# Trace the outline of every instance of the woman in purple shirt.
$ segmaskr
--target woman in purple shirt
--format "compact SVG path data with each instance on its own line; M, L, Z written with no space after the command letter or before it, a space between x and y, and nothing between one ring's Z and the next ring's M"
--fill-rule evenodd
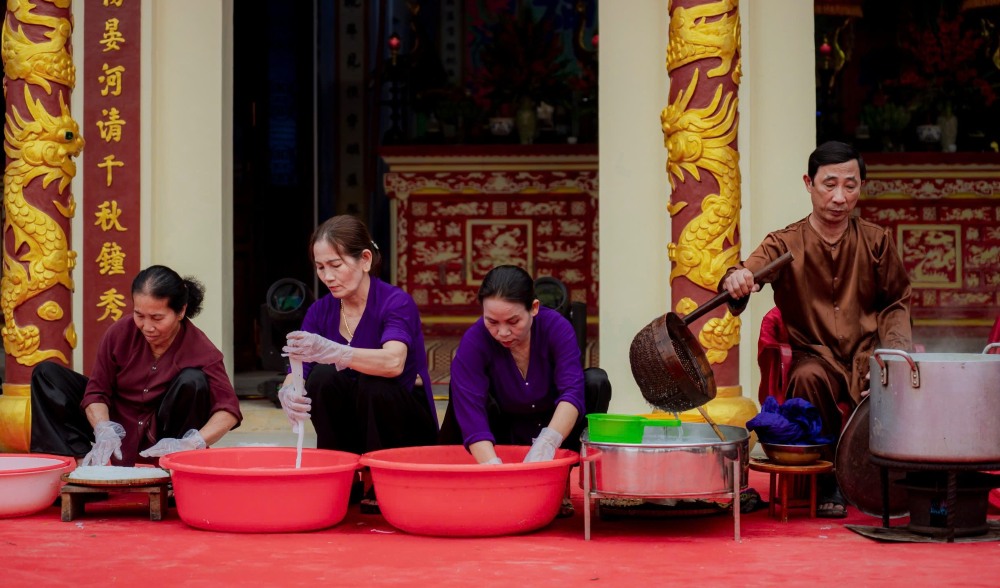
M311 418L317 434L317 447L359 453L388 448L435 444L437 436L438 422L430 384L421 322L415 302L407 293L378 279L381 256L363 223L349 215L334 216L322 224L311 237L312 257L318 277L330 291L330 295L321 297L306 311L301 330L289 333L285 350L291 359L302 361L307 395L302 397L292 388L290 374L279 391L279 400L293 424ZM422 386L415 386L418 375Z
M514 266L497 266L486 275L477 295L484 314L463 336L451 366L450 400L441 436L444 443L463 443L479 463L500 463L493 444L532 445L524 461L550 461L559 445L578 451L585 413L606 412L611 396L611 388L606 372L598 368L582 369L579 348L572 325L559 313L541 305L534 292L534 283L527 271Z

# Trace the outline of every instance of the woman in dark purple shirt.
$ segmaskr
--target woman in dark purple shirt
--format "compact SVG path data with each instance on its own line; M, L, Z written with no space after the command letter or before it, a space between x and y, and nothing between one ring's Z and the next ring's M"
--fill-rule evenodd
M611 387L605 372L598 368L582 369L579 348L572 325L559 313L541 305L534 292L534 283L527 271L514 266L497 266L486 275L478 293L484 314L463 336L451 366L450 400L442 432L442 442L463 443L480 463L500 463L493 444L532 445L524 461L550 460L559 446L578 450L585 413L606 412L611 396Z
M321 225L312 236L312 257L318 277L330 291L330 295L321 297L308 310L300 330L289 333L285 350L291 359L302 361L307 395L303 397L293 389L290 374L278 394L282 405L293 424L311 418L317 434L317 447L359 453L387 448L435 444L437 436L437 417L430 385L421 321L415 302L407 293L378 279L381 256L363 223L350 215L334 216ZM419 375L422 386L415 386Z
M216 442L242 421L239 402L223 362L223 353L189 320L200 312L205 288L192 278L182 278L171 268L155 265L141 271L132 282L132 315L115 322L103 336L89 379L56 362L43 362L34 368L31 380L32 423L31 451L82 457L81 465L134 465L138 460L154 463L158 457L177 451L203 448Z

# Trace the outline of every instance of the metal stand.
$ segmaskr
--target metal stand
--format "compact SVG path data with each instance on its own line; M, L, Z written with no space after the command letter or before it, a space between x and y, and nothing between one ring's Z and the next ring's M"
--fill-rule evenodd
M905 471L937 471L946 472L947 476L945 505L947 509L945 535L946 542L953 543L955 536L955 528L954 519L957 506L958 489L957 476L959 471L977 471L1000 470L1000 463L935 463L893 460L872 455L869 460L880 468L880 479L882 499L882 528L889 528L889 470L893 469Z
M587 460L587 446L585 442L581 448L581 473L583 477L584 509L584 533L586 542L591 539L591 524L592 516L591 511L594 501L601 498L666 498L689 499L722 498L731 498L734 524L734 538L735 542L741 542L740 529L740 498L743 485L742 475L743 450L741 446L737 446L736 458L732 461L733 488L731 492L699 495L667 496L645 496L614 494L597 491L592 489L592 474L593 460Z

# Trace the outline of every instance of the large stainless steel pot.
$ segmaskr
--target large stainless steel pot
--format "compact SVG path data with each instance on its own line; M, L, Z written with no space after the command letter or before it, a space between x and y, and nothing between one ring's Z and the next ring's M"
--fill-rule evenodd
M870 449L874 455L893 460L938 463L1000 463L1000 355L957 353L908 353L898 350L876 349L870 361L871 387Z
M662 498L705 497L713 495L732 494L734 486L734 461L739 460L741 474L738 489L745 489L747 485L749 434L745 428L730 426L719 426L727 440L721 441L709 425L698 423L683 423L679 438L633 444L591 442L586 431L582 439L582 457L594 491L601 494L625 497Z

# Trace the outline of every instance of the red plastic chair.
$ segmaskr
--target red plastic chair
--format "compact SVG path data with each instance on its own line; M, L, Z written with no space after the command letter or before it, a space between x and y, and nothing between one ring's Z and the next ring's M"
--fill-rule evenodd
M784 402L792 356L791 348L788 342L789 338L779 310L776 306L763 317L758 343L758 364L761 374L761 378L758 394L759 402L762 406L767 397L773 396L780 404Z
M987 341L987 345L992 343L996 343L1000 342L1000 316L998 316L993 326L990 334ZM990 354L1000 354L1000 348L995 348L989 351Z
M789 342L789 337L779 309L775 307L764 316L758 341L758 364L761 374L761 378L758 394L759 402L762 406L766 398L770 396L775 398L779 404L784 403L788 381L788 376L792 361L792 352ZM841 413L843 425L847 422L850 410L846 403L837 403Z

